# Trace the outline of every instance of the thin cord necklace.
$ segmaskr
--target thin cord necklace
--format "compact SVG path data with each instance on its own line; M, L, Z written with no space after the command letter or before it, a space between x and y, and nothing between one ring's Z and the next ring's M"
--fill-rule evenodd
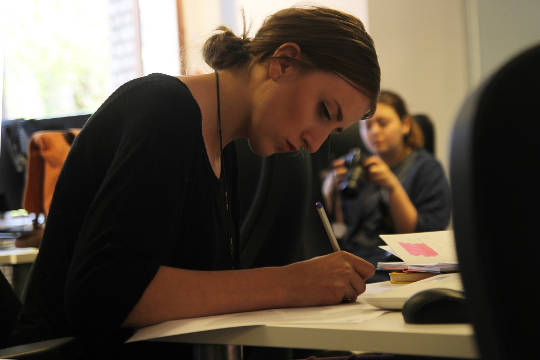
M230 228L231 215L230 210L230 206L229 202L227 180L224 162L222 132L220 97L220 88L218 72L215 70L216 83L217 105L218 131L219 138L220 156L220 181L223 185L224 191L225 217L224 221L226 237L228 240L230 254L233 267L235 262L234 259L234 248L232 232Z

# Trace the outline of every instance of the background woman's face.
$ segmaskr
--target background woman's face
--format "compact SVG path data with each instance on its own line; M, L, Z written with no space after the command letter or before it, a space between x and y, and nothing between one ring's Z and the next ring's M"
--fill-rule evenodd
M361 121L360 126L362 138L366 146L374 153L381 155L399 150L404 146L404 136L410 131L408 122L403 122L400 118L392 106L378 102L375 113L370 119Z
M369 99L346 81L337 75L325 72L316 71L307 73L297 73L290 76L284 76L276 80L268 79L259 92L255 95L251 129L249 138L252 149L260 155L265 156L280 152L287 152L297 150L302 147L311 152L316 152L332 131L339 131L346 128L359 119L369 110L370 104Z

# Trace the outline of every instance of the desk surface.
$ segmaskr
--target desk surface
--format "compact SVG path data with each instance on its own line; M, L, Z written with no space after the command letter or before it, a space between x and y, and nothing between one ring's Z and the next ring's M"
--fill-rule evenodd
M305 324L297 325L287 324L250 326L204 331L161 338L158 341L197 343L222 344L235 344L259 346L335 350L364 351L402 354L467 358L478 358L478 353L476 348L472 326L468 324L458 324L414 325L405 323L400 312L388 312L377 318L358 323L346 324Z
M4 249L0 250L0 265L14 265L19 264L30 263L34 261L37 256L38 252L38 248L11 248L9 249Z

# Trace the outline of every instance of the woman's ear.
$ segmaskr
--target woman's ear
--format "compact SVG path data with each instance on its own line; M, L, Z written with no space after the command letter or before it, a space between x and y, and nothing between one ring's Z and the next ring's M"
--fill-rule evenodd
M277 48L272 56L269 61L268 70L268 75L270 79L277 80L285 76L289 76L294 75L298 72L298 68L295 64L295 60L299 60L301 51L299 45L293 42L288 42L281 45Z

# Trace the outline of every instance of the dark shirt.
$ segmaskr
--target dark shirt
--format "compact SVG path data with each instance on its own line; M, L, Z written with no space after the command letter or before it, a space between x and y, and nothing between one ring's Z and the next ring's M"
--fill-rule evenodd
M391 169L400 181L417 211L418 217L415 232L443 230L448 226L451 212L450 188L443 169L439 161L423 149L414 150L402 162ZM393 234L395 230L391 219L387 196L377 184L366 182L361 188L357 197L353 199L342 198L344 218L348 230L342 241L342 248L367 259L376 265L376 261L382 261L388 254L378 248L384 242L380 239L379 234Z
M113 93L87 122L74 143L57 182L44 235L16 336L19 341L25 341L75 335L85 343L92 344L101 343L111 345L122 343L131 333L130 329L122 329L121 325L162 265L187 269L210 270L231 269L236 261L230 253L229 240L225 238L224 222L230 220L235 240L237 236L237 221L233 205L233 218L224 216L224 184L214 175L207 156L202 135L200 109L186 86L176 78L161 74L153 74L128 82ZM228 184L235 184L236 165L233 146L227 146L224 157Z

